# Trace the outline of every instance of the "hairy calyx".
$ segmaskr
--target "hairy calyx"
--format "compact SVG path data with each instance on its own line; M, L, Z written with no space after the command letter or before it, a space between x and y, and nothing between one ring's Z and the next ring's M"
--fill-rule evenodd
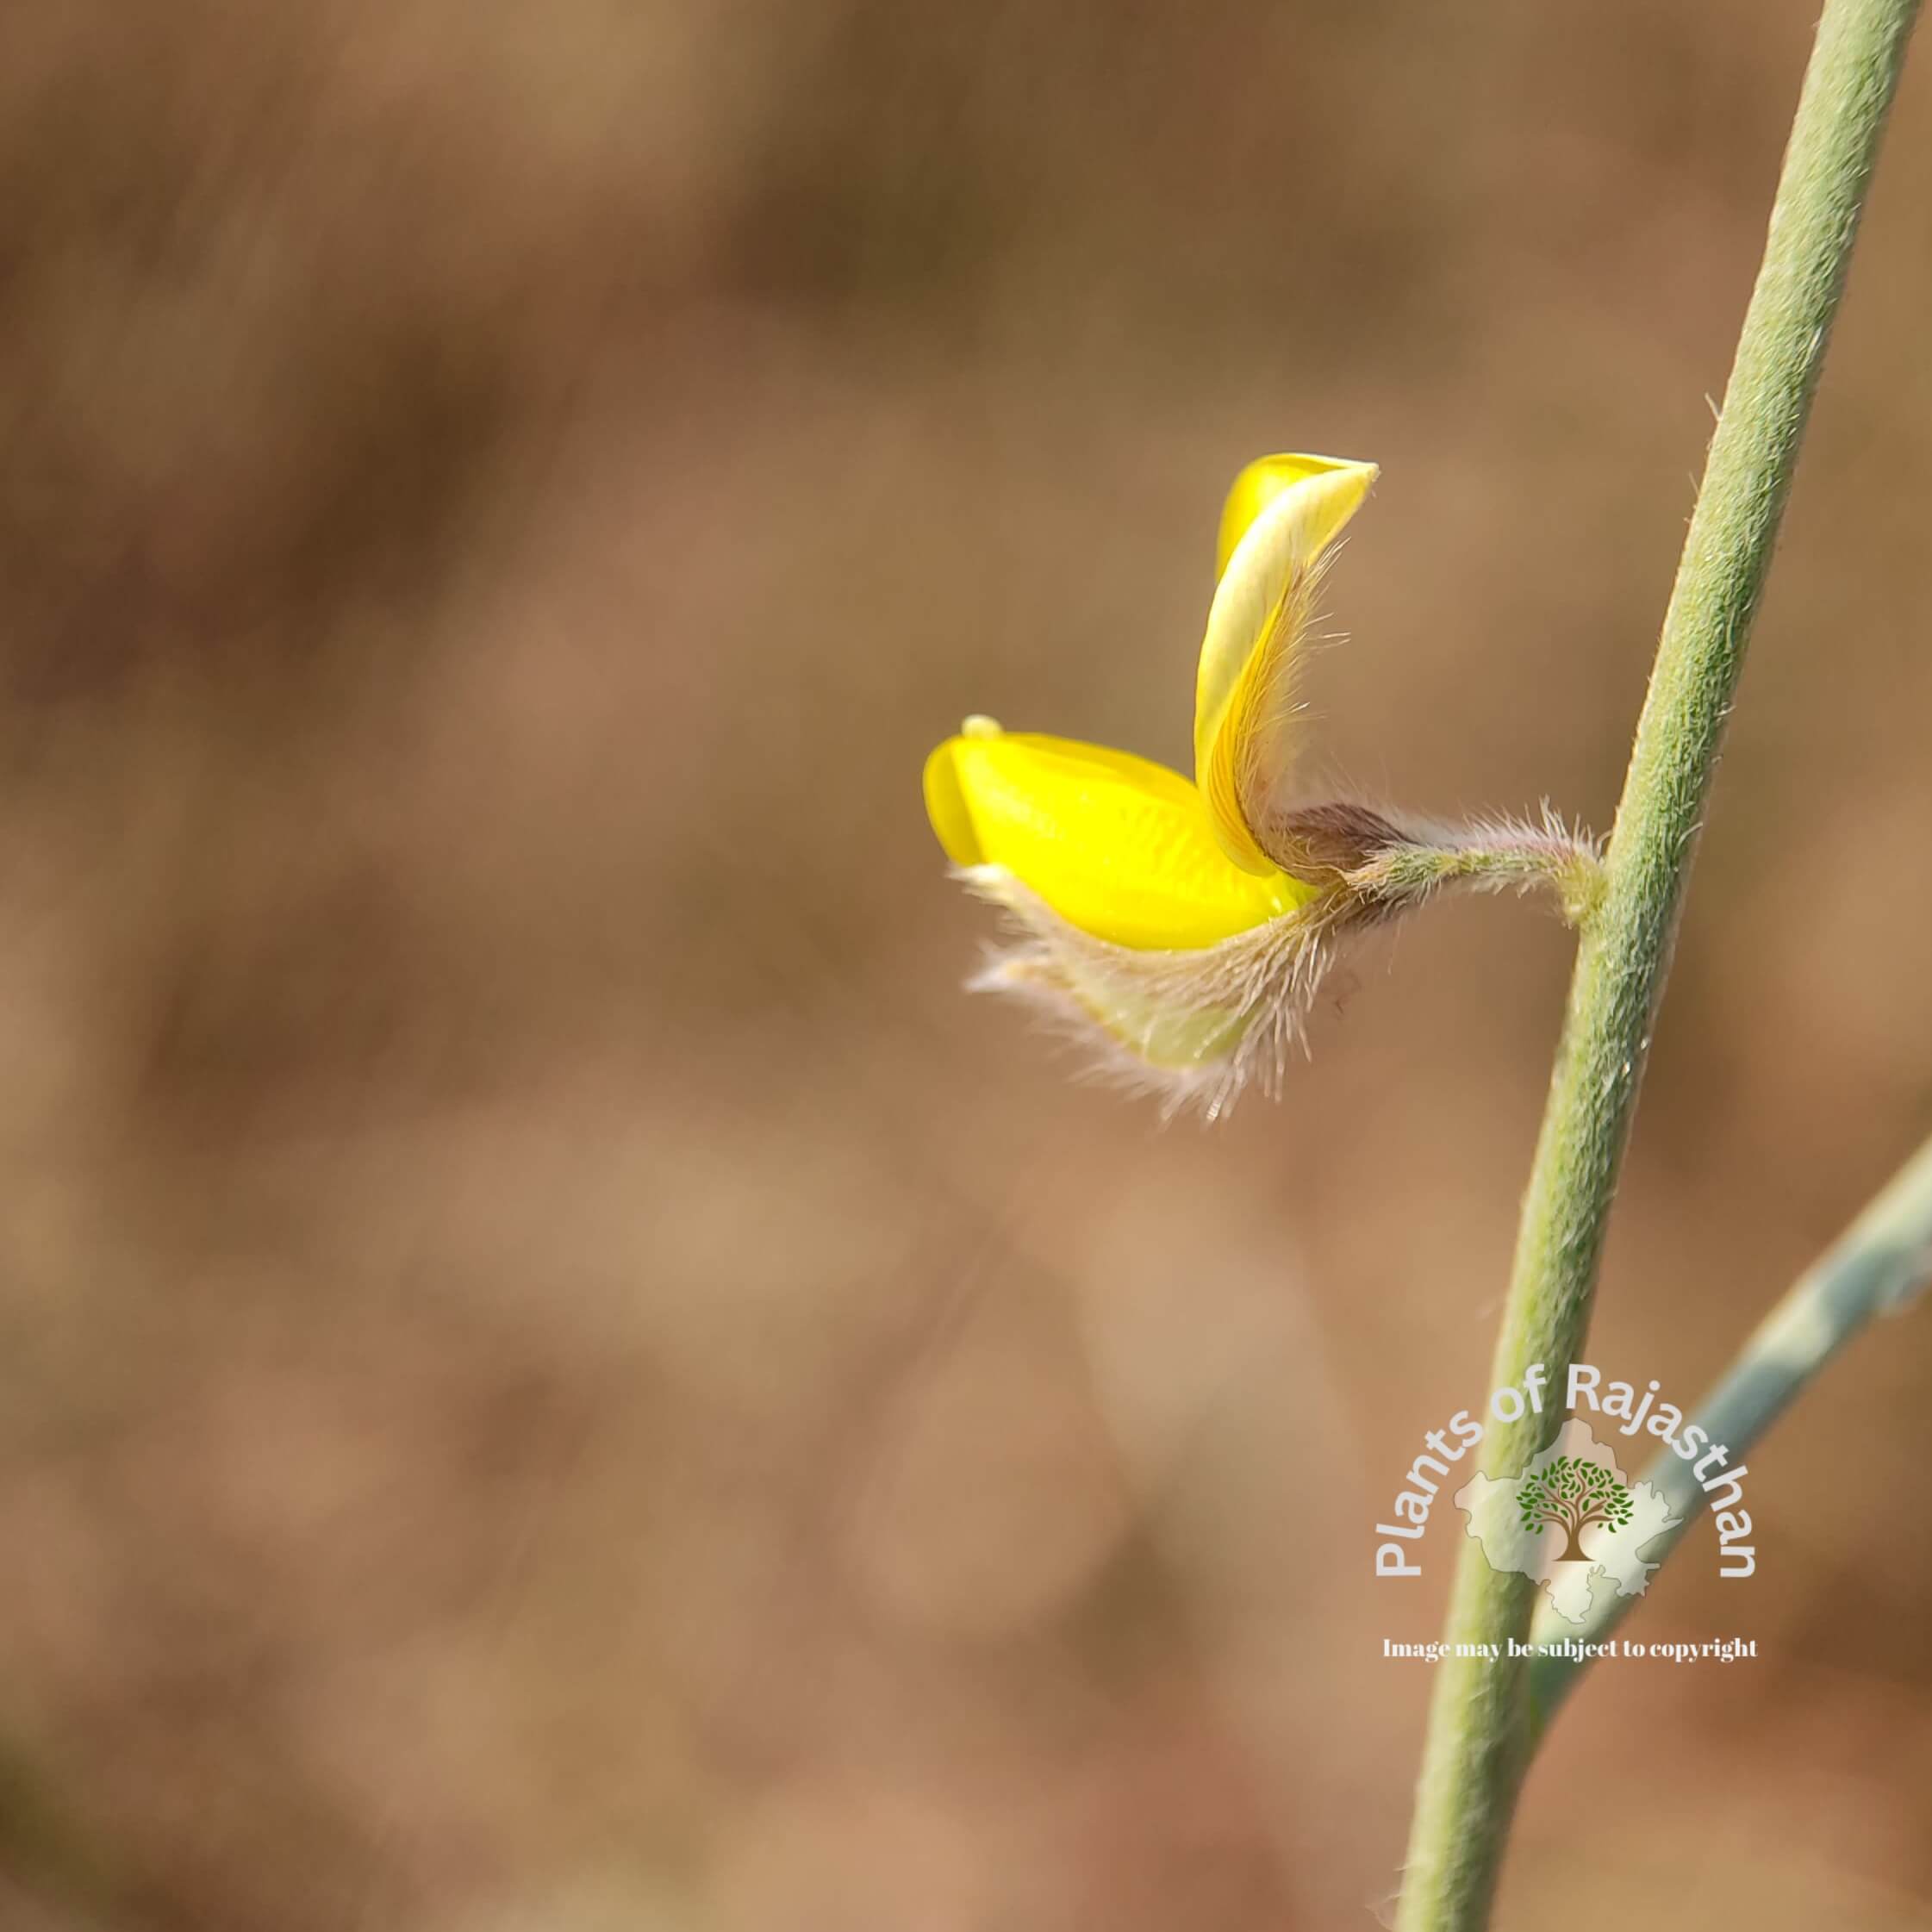
M1483 891L1549 889L1569 925L1586 923L1601 893L1602 867L1596 843L1568 827L1546 807L1536 822L1502 819L1454 826L1408 818L1351 801L1336 801L1270 813L1257 831L1257 841L1282 869L1321 887L1342 919L1374 920L1411 908L1438 893L1453 888Z

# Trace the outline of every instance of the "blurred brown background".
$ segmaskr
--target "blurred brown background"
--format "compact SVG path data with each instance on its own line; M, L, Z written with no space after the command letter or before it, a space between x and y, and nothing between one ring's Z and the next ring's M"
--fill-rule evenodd
M1568 960L1555 922L1510 901L1442 908L1368 963L1286 1097L1210 1132L1079 1083L1016 1014L957 991L988 925L945 877L917 798L920 758L970 708L1186 763L1191 683L1220 490L1246 458L1286 446L1383 464L1329 599L1355 640L1316 667L1318 765L1432 811L1557 804L1604 826L1752 267L1817 0L1559 8L655 0L651 5L72 1L0 16L0 1926L231 1932L1256 1932L1373 1923L1394 1892L1429 1673L1379 1650L1435 1634L1454 1539L1435 1524L1420 1584L1374 1583L1371 1536L1424 1431L1478 1399ZM1687 1399L1773 1295L1932 1124L1931 664L1923 617L1932 458L1932 84L1922 59L1903 96L1719 787L1611 1254L1590 1359ZM1701 1527L1627 1633L1756 1638L1756 1664L1629 1667L1585 1686L1528 1796L1501 1923L1904 1927L1932 1923L1931 1316L1857 1347L1751 1463L1760 1576L1723 1586Z

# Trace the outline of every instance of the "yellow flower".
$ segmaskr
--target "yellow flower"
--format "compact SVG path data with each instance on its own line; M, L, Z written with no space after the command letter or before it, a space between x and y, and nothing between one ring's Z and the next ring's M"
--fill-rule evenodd
M1031 943L1001 958L985 983L1044 994L1058 1007L1097 1022L1143 1066L1185 1078L1230 1068L1236 1081L1270 1055L1278 1067L1324 959L1324 888L1280 867L1263 849L1272 799L1282 776L1290 679L1323 558L1375 480L1373 464L1283 454L1254 462L1235 481L1223 513L1213 594L1196 677L1194 781L1129 753L1046 736L1004 732L989 719L973 719L931 755L924 774L927 810L942 846L974 886L1014 913Z
M1296 908L1314 889L1271 865L1265 874L1241 869L1220 848L1201 792L1180 774L1131 754L1039 734L1004 732L988 719L972 719L929 758L925 793L931 821L950 857L962 868L1002 867L1081 932L1124 946L1149 950L1206 946Z

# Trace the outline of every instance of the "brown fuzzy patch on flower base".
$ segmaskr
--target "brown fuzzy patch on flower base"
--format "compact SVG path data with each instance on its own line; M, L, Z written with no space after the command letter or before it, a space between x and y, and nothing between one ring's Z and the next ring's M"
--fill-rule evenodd
M1354 801L1342 800L1270 812L1256 830L1256 841L1274 863L1294 876L1326 886L1337 886L1383 851L1412 839L1418 836L1375 808Z
M1193 1106L1208 1120L1218 1118L1249 1084L1273 1095L1281 1089L1292 1050L1306 1050L1306 1019L1336 954L1337 940L1357 908L1341 897L1325 897L1209 947L1181 950L1137 950L1096 939L1070 925L1001 867L964 868L958 875L976 894L1003 908L1019 935L1018 944L994 950L969 988L1020 997L1059 1031L1092 1052L1099 1073L1160 1100L1164 1116Z

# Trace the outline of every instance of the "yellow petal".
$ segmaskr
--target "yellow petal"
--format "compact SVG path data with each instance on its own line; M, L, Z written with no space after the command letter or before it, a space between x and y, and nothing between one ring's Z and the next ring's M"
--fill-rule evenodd
M1261 458L1236 478L1224 509L1218 555L1218 579L1201 651L1197 682L1194 744L1197 779L1220 848L1240 869L1257 875L1274 869L1250 830L1243 800L1255 779L1266 732L1285 701L1287 680L1318 560L1359 507L1378 474L1374 464L1313 456L1284 455Z
M1178 773L1124 752L1042 735L998 733L977 719L974 733L948 739L929 757L925 772L925 801L934 831L955 864L1003 868L1072 925L1095 938L1130 949L1177 950L1206 947L1278 916L1313 898L1315 889L1270 866L1266 875L1246 872L1230 863L1218 845L1197 788Z
M1224 575L1234 549L1261 513L1289 489L1317 478L1347 474L1357 479L1352 493L1344 490L1339 514L1325 530L1319 531L1316 551L1327 547L1359 505L1378 473L1375 464L1312 455L1280 454L1261 458L1247 465L1236 477L1225 498L1218 533L1215 572L1217 582Z

